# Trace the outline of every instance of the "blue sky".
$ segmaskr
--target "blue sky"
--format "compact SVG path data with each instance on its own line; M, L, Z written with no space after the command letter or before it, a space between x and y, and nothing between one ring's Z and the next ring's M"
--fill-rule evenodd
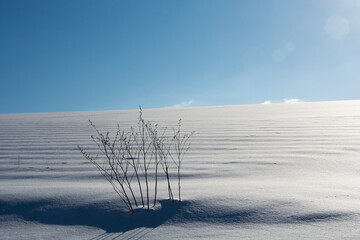
M300 99L304 101L316 101L360 99L360 2L356 0L303 0L299 1L277 0L245 0L241 1L221 0L148 1L84 0L0 0L0 113L81 111L96 110L134 109L141 105L145 108L253 104L265 102L281 102L285 99Z

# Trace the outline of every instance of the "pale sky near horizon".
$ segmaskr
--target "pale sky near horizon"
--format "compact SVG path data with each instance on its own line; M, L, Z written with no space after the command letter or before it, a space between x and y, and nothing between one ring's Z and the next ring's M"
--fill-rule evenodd
M245 0L241 1L221 0L148 1L92 0L0 0L0 113L85 111L94 110L135 109L140 105L144 108L253 104L260 103L345 100L360 99L360 0L305 0L299 1L277 0Z

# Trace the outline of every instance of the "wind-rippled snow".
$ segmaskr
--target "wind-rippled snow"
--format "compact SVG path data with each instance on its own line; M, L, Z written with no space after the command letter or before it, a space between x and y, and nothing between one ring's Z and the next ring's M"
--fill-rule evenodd
M360 239L360 101L340 101L333 102L184 108L176 109L144 109L144 119L165 127L175 127L178 119L182 119L184 132L195 131L190 150L184 159L183 168L182 198L186 201L177 205L161 200L162 208L151 213L129 218L117 196L92 164L82 157L77 148L77 144L93 152L96 148L89 137L95 133L88 122L89 118L102 131L115 131L118 123L123 130L136 125L138 110L91 112L16 114L0 114L0 239L167 239L171 238L256 239ZM162 199L167 197L165 188L159 193ZM176 180L172 185L176 193Z

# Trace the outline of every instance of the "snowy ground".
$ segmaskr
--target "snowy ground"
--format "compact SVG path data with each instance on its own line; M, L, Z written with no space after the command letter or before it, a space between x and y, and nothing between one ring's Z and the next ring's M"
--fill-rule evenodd
M172 126L182 117L185 131L197 131L192 140L192 147L184 161L183 174L183 202L173 204L166 201L166 192L162 189L160 202L162 207L147 214L139 210L132 216L125 209L118 197L92 164L85 160L76 148L78 144L87 147L93 146L89 136L94 133L88 123L89 118L103 130L114 130L117 123L125 127L136 124L138 110L128 111L21 114L0 114L0 239L7 239L206 239L360 239L360 101L336 102L284 104L144 110L144 118L164 126Z

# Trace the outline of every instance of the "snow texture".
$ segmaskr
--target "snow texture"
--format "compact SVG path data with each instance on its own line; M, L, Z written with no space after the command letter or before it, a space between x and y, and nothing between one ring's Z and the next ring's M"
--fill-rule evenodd
M179 118L183 120L184 132L196 131L191 148L184 160L182 179L182 202L173 203L166 199L167 194L164 186L159 193L159 205L149 211L138 209L131 215L107 182L90 162L83 158L77 148L78 144L91 151L95 149L90 137L94 132L88 122L89 118L103 131L115 132L118 122L123 129L136 125L138 110L91 112L21 114L0 114L0 239L214 239L360 239L360 101L331 102L237 106L154 109L144 110L144 118L162 126L175 127ZM165 185L165 179L161 178L159 184Z

